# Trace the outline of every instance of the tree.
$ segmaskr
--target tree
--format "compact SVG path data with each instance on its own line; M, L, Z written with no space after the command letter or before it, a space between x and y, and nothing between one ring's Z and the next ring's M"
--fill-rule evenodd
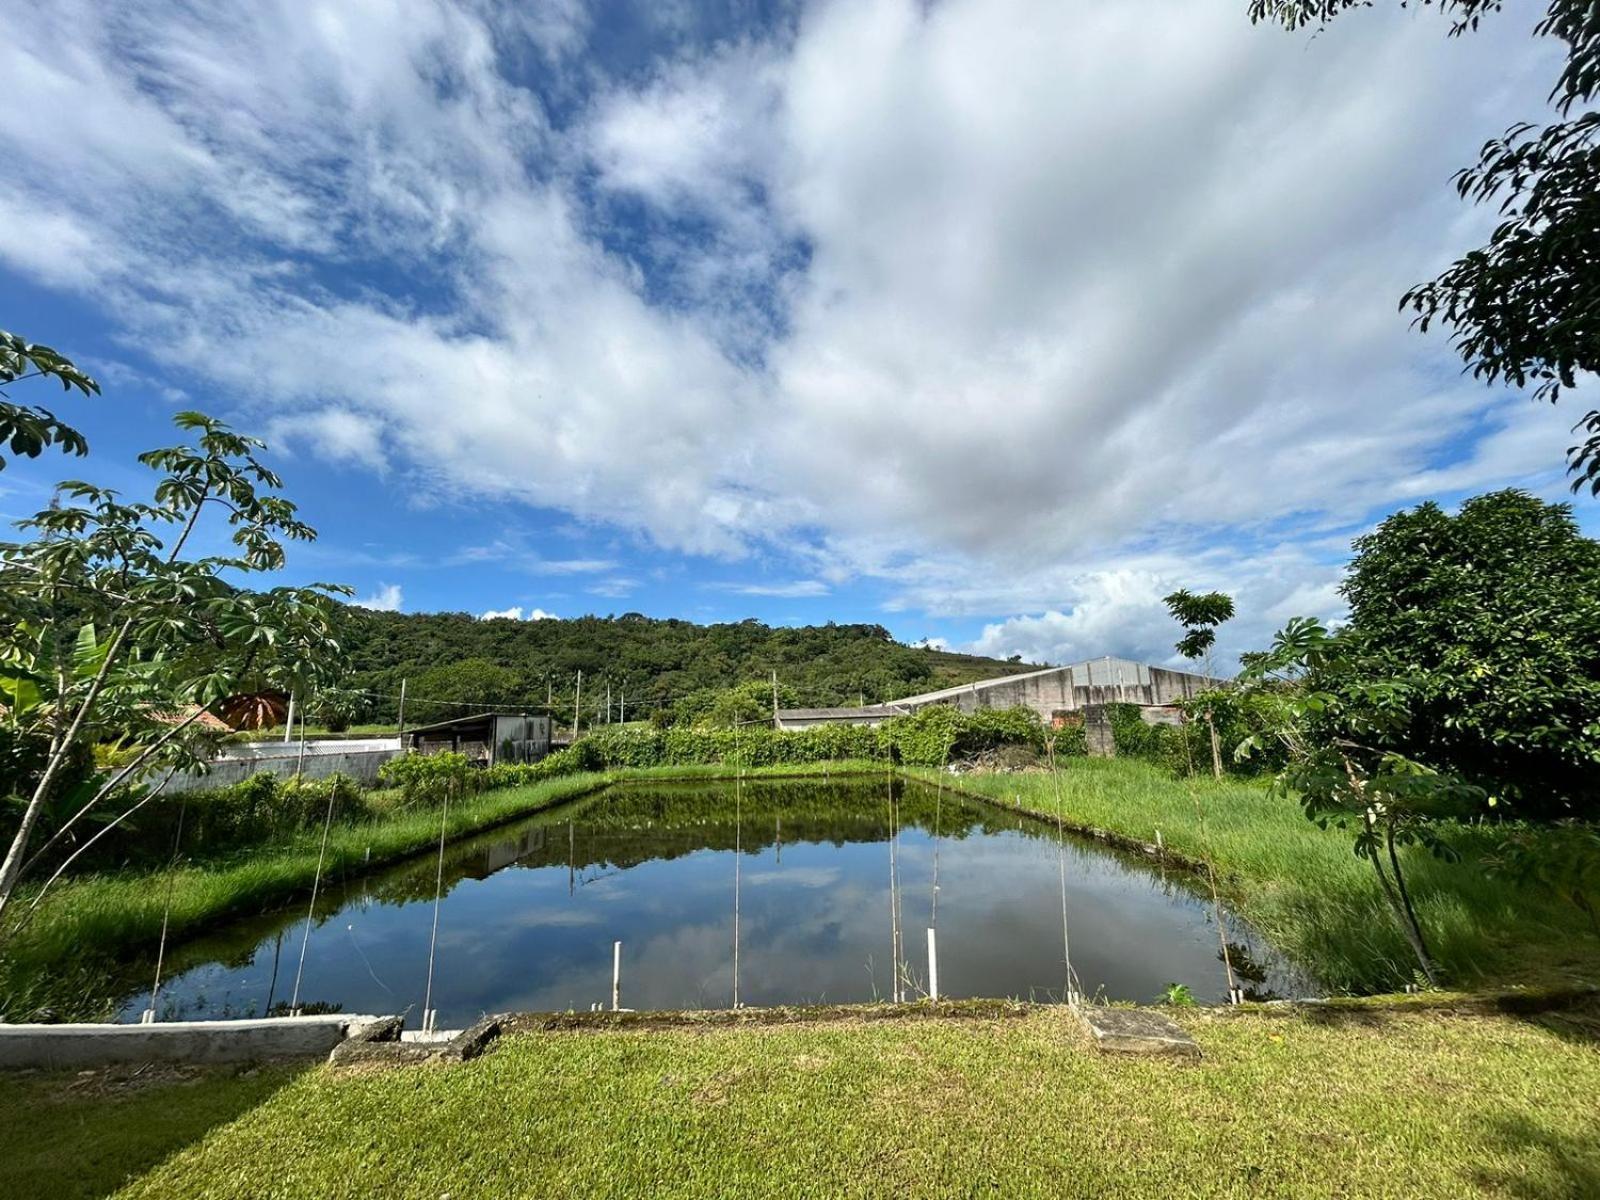
M0 543L0 661L5 662L11 722L19 735L44 748L0 869L0 913L9 901L29 860L30 845L57 780L87 745L103 738L122 738L137 748L122 767L98 782L87 800L51 834L54 843L111 797L159 767L194 764L185 737L202 715L252 685L308 688L338 669L332 595L349 590L324 584L247 591L232 580L283 568L285 541L315 538L290 501L278 494L282 483L256 456L263 444L201 414L185 412L174 420L195 442L147 452L139 460L158 474L151 502L127 501L110 489L74 480L58 486L59 503L18 524L34 541ZM232 553L184 557L206 518L215 514L231 532Z
M21 406L10 401L6 386L34 379L55 378L65 390L77 389L86 396L100 393L98 384L52 347L29 343L16 335L0 329L0 447L8 446L12 453L36 458L48 445L57 444L65 451L81 456L87 452L87 442L80 433L43 408ZM0 454L0 470L4 470L6 459Z
M1234 617L1235 610L1232 598L1222 592L1195 593L1184 588L1165 596L1164 601L1173 617L1184 627L1184 635L1176 645L1178 653L1189 660L1203 660L1205 677L1210 681L1213 675L1211 652L1215 644L1217 627ZM1207 722L1213 761L1214 777L1220 779L1222 774L1220 747L1212 704L1206 702L1206 695L1196 697Z
M1600 544L1581 535L1567 505L1552 505L1510 489L1471 499L1453 517L1431 502L1394 515L1361 539L1341 590L1350 602L1351 618L1335 635L1310 617L1290 622L1264 654L1248 656L1242 687L1265 718L1263 733L1245 739L1237 752L1248 757L1274 740L1288 756L1274 783L1285 794L1297 794L1312 820L1357 828L1356 852L1372 862L1384 892L1429 981L1437 977L1395 848L1415 844L1449 857L1441 825L1490 815L1558 825L1547 837L1511 829L1493 865L1516 877L1547 884L1591 915L1600 865L1592 830L1572 818L1594 819L1600 797Z
M440 663L419 673L410 680L409 694L416 701L412 712L424 722L476 715L497 707L522 707L534 698L519 673L483 658L468 658L458 661ZM589 694L588 679L584 693ZM543 690L537 696L542 703Z
M1402 297L1399 307L1415 312L1415 324L1425 332L1435 321L1449 328L1454 346L1474 377L1534 388L1534 397L1554 401L1582 375L1600 371L1600 111L1585 111L1600 87L1600 23L1593 0L1549 0L1545 15L1535 26L1534 35L1555 37L1566 44L1566 61L1550 95L1560 120L1544 125L1521 121L1484 145L1476 163L1457 172L1454 183L1460 196L1478 203L1498 202L1501 218L1487 245L1464 255L1433 281L1416 286ZM1350 7L1365 6L1370 0L1250 0L1251 21L1273 20L1293 29L1326 23ZM1574 428L1589 436L1568 450L1575 491L1586 483L1600 496L1600 410L1585 415ZM1452 36L1477 30L1482 15L1499 10L1502 0L1421 0L1453 15Z
M1315 619L1296 618L1277 635L1269 651L1253 656L1241 677L1243 688L1256 698L1265 729L1242 742L1236 753L1246 757L1275 740L1286 754L1286 764L1273 780L1275 794L1298 797L1307 817L1323 827L1355 828L1354 852L1372 865L1384 899L1430 986L1438 986L1442 977L1428 946L1401 863L1399 848L1419 844L1440 857L1453 858L1455 853L1437 831L1438 822L1481 813L1485 793L1450 772L1441 771L1385 746L1407 721L1413 697L1407 682L1373 674L1372 664L1362 660L1354 639L1333 636Z
M1567 505L1551 505L1520 491L1506 490L1469 499L1453 517L1431 502L1393 515L1355 543L1356 553L1341 589L1350 604L1350 624L1339 636L1372 680L1403 680L1408 696L1406 719L1383 730L1383 747L1460 776L1483 789L1514 815L1536 820L1600 816L1600 543L1582 536Z
M316 719L332 732L343 732L357 720L365 705L365 699L360 692L348 688L334 687L323 689L316 694L310 705L314 710Z

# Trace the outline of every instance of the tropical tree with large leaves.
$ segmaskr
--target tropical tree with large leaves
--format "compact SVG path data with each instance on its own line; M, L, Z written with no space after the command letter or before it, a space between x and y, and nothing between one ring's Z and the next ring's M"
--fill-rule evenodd
M1418 844L1441 858L1454 858L1454 851L1439 833L1440 823L1480 813L1486 794L1451 771L1438 769L1392 747L1394 734L1408 723L1413 695L1412 681L1376 675L1352 642L1333 635L1316 619L1295 618L1278 634L1269 650L1251 656L1241 676L1241 686L1253 695L1262 729L1244 740L1235 752L1246 758L1274 743L1285 764L1272 781L1276 794L1297 798L1308 818L1322 826L1354 830L1353 850L1372 866L1386 904L1413 953L1419 972L1431 987L1441 984L1442 974L1429 947L1402 864L1400 849Z
M1486 866L1552 888L1592 917L1600 876L1594 821L1600 814L1600 543L1584 536L1566 507L1511 489L1470 499L1451 515L1432 502L1393 515L1361 539L1341 590L1351 606L1349 619L1333 634L1314 618L1297 618L1278 634L1269 652L1247 656L1241 683L1262 729L1238 748L1247 757L1271 743L1286 761L1275 782L1283 793L1297 796L1311 818L1356 829L1356 852L1369 860L1428 980L1437 978L1397 849L1416 844L1446 857L1449 822L1492 817L1504 831L1504 845Z
M246 589L250 576L277 571L286 563L285 543L315 538L258 454L264 445L201 413L184 412L174 422L191 440L140 455L140 462L157 474L150 500L130 500L103 486L77 480L58 485L55 503L18 524L29 539L0 543L0 683L13 735L38 750L38 764L13 802L14 817L0 870L0 914L27 870L39 862L38 837L56 842L100 814L106 802L157 771L195 764L191 735L202 716L247 688L312 689L337 670L336 597L349 589L323 584ZM114 739L133 748L48 832L40 827L59 780L88 745Z
M53 347L28 342L18 335L0 329L0 451L8 450L12 454L36 458L48 446L55 445L67 452L81 456L87 453L88 445L82 434L42 407L18 404L10 397L13 385L35 380L55 380L65 391L77 390L86 396L99 394L99 384ZM6 466L5 454L0 452L0 471Z

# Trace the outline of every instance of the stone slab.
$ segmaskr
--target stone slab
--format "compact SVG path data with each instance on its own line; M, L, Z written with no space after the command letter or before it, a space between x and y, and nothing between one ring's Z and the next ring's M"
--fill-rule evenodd
M507 1019L500 1014L485 1017L453 1038L440 1055L441 1060L448 1062L466 1062L483 1054L490 1045L499 1038Z
M1199 1046L1182 1027L1163 1015L1146 1009L1087 1006L1077 1007L1076 1012L1089 1031L1096 1047L1104 1052L1146 1055L1166 1055L1197 1058L1202 1054Z
M97 1067L115 1063L171 1062L178 1063L223 1063L271 1058L324 1056L345 1039L350 1030L381 1020L375 1017L344 1014L321 1014L297 1017L139 1024L0 1024L0 1068L44 1068Z

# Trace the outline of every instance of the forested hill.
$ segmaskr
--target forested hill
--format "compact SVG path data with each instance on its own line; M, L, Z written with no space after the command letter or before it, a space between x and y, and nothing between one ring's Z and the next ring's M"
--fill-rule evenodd
M466 614L395 614L350 608L342 638L352 673L345 684L363 694L357 720L392 720L402 679L408 680L408 719L435 719L462 714L467 703L542 705L548 696L566 712L572 704L578 671L583 672L583 708L588 715L610 685L614 700L627 696L630 719L672 706L698 694L758 681L770 687L771 672L777 670L784 705L837 705L876 702L945 686L1031 669L1031 665L908 646L894 641L882 626L866 624L773 628L754 620L710 625L631 614L563 620L480 620ZM456 706L429 705L428 701L454 701Z

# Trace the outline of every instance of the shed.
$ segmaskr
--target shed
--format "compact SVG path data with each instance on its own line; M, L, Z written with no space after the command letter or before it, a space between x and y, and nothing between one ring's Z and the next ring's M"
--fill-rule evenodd
M523 763L536 761L546 756L551 749L551 717L490 712L418 726L405 732L406 746L414 753L431 754L449 751L463 753L477 765L488 766L500 763Z

